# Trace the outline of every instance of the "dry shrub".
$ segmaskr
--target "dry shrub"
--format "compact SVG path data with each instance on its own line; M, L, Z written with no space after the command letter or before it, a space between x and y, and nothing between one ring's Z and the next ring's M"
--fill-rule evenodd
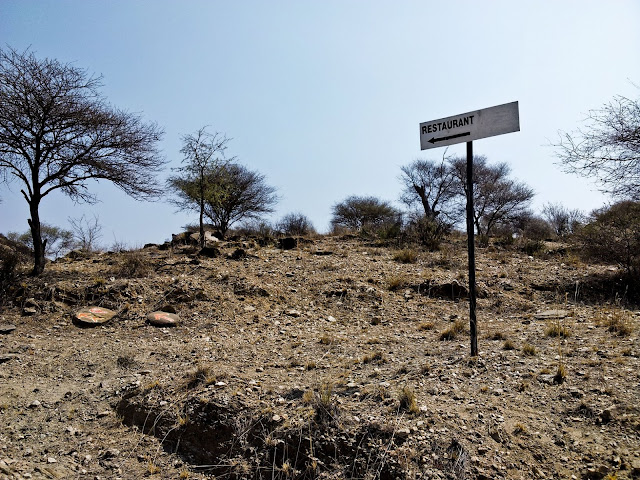
M417 262L418 256L416 251L412 249L404 249L396 252L393 257L393 260L405 264L412 264Z
M115 273L122 278L140 278L148 276L152 270L149 261L141 251L132 251L121 254L123 255Z
M566 326L558 319L554 321L548 322L547 326L545 330L545 335L549 337L553 337L568 338L570 335L570 329Z
M597 324L607 327L608 331L620 336L628 336L633 332L634 328L630 313L624 310L616 310L614 311L605 312L604 315L596 319Z
M415 392L411 389L406 386L400 391L398 398L400 410L403 410L415 414L420 412L419 408L417 404L417 398Z
M339 411L337 402L335 400L335 396L333 393L333 386L329 383L324 383L319 388L314 397L313 407L315 412L315 421L321 424L333 424L337 422Z
M454 322L450 327L443 331L440 335L440 340L451 340L455 339L457 335L466 331L466 322L460 319Z

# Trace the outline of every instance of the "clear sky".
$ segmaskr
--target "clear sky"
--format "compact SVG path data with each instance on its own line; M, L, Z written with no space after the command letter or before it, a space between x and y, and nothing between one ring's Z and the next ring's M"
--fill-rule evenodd
M162 152L175 168L181 162L181 137L205 125L232 138L227 152L249 167L262 172L282 196L272 221L292 211L306 214L320 231L327 231L333 204L353 194L374 196L396 202L401 189L398 179L400 167L418 158L441 158L445 149L420 151L418 123L519 100L521 132L474 141L474 153L486 155L490 162L509 162L514 177L529 184L536 192L535 209L550 201L589 211L607 202L591 182L561 173L549 143L557 139L557 130L574 130L591 109L598 108L618 94L638 99L640 78L640 2L636 0L509 0L501 1L261 0L224 1L112 0L0 0L0 44L73 64L105 78L102 92L114 106L136 112L165 128ZM101 203L75 205L59 193L43 199L40 217L47 223L69 229L68 217L99 215L106 246L117 240L133 246L161 242L197 219L197 215L179 212L167 203L140 203L104 182L96 187ZM27 230L28 209L16 183L0 187L0 232ZM464 155L464 144L449 147L448 154Z

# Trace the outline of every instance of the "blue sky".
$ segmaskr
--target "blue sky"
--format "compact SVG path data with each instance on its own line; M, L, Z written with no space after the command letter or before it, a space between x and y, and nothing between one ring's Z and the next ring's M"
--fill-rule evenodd
M597 192L593 182L561 173L549 143L557 138L557 131L577 129L588 112L619 95L638 98L640 79L640 3L635 0L589 1L400 1L352 0L296 1L183 1L1 0L0 5L0 44L22 50L29 47L40 57L57 58L104 77L102 92L113 105L141 114L164 128L163 155L176 167L180 162L181 137L206 125L232 138L228 151L246 165L266 175L268 183L278 188L281 199L272 220L294 211L306 214L321 232L328 228L332 205L350 195L373 195L396 202L401 189L398 179L400 167L418 158L441 158L444 148L420 152L418 123L519 100L521 132L474 141L474 153L486 155L490 162L509 162L514 177L529 184L537 193L534 207L539 210L545 202L560 202L568 207L592 210L609 200ZM133 246L162 241L198 219L196 214L178 212L168 203L140 203L105 183L95 187L101 202L94 205L75 205L59 193L43 199L40 216L45 222L69 229L67 218L98 215L103 226L103 243L108 246L116 240ZM28 210L16 184L0 185L0 232L27 230ZM464 144L449 147L448 154L464 154Z

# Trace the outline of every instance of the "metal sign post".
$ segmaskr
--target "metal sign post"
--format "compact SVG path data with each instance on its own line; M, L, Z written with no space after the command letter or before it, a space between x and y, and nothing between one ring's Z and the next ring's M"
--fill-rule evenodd
M467 181L467 206L466 213L467 217L466 221L467 225L468 261L469 293L470 331L471 356L475 358L478 354L477 336L476 301L475 261L474 220L473 189L473 146L470 140L467 144L467 167L466 171Z
M474 214L473 195L473 140L519 131L519 117L518 102L505 104L441 119L420 123L420 132L421 150L429 149L459 143L466 142L467 148L467 169L466 173L467 185L467 196L466 221L468 242L469 298L471 356L478 356L477 334L476 301L475 256Z

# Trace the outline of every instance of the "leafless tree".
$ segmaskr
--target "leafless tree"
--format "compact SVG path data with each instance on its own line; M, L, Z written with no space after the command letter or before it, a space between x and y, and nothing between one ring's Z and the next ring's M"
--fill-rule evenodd
M303 236L315 233L315 230L311 221L308 217L301 213L289 213L282 218L276 225L276 229L283 234L297 236Z
M542 214L551 226L557 236L565 236L574 233L579 226L584 223L586 217L583 212L577 209L570 210L564 206L558 203L548 203L543 206Z
M509 178L510 168L506 163L489 165L485 156L473 156L473 181L474 223L478 235L487 236L491 234L494 227L500 223L506 223L527 212L534 194L533 190L525 184ZM451 157L450 164L458 182L461 201L461 212L464 208L463 203L468 190L466 172L467 159L462 157Z
M83 214L80 218L68 218L68 221L71 226L75 243L82 251L89 252L96 250L98 246L99 239L102 238L102 226L99 222L98 216L94 215L92 220L88 218Z
M194 210L199 212L199 241L201 249L205 244L204 221L206 201L215 197L217 185L211 182L209 176L219 167L225 163L233 160L233 158L225 160L225 153L229 139L224 135L217 132L212 134L206 131L207 127L203 127L193 134L183 136L183 146L181 150L183 157L183 166L177 169L179 174L169 178L167 182L169 187L179 195L172 202L182 210Z
M612 101L599 109L590 111L585 122L586 126L570 133L560 132L560 141L555 145L560 162L565 171L597 179L605 193L609 193L616 197L640 200L640 99L633 100L622 96L616 96Z
M29 205L31 217L28 221L33 239L34 257L33 275L41 274L44 269L46 242L42 237L39 209L42 198L58 189L76 201L92 202L97 200L89 189L91 179L104 179L112 182L126 193L137 199L153 198L162 193L154 178L165 164L156 147L163 133L156 124L144 123L139 115L114 108L100 95L101 78L88 75L85 71L54 59L38 59L31 51L20 53L12 49L0 50L0 177L4 182L17 181L22 185L21 193Z
M404 188L401 195L401 201L411 207L419 203L423 208L425 217L430 220L434 220L442 214L448 216L452 208L452 200L457 196L456 185L456 178L444 158L440 163L430 160L416 160L410 164L401 168L400 180Z

